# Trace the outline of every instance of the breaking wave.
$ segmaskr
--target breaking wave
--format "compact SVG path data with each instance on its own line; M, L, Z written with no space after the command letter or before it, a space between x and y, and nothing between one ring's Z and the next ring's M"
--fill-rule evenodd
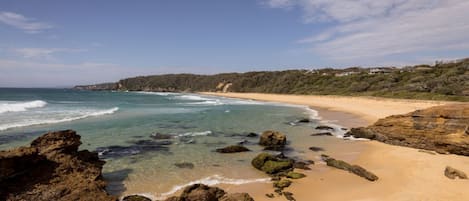
M28 109L45 107L47 104L47 102L40 100L33 100L35 101L21 102L14 102L0 103L0 115L1 113L12 112L18 112L27 111Z

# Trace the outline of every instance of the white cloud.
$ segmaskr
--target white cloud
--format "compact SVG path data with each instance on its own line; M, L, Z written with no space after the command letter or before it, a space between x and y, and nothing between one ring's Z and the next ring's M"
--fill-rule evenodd
M326 22L331 27L317 34L298 40L297 42L311 44L314 53L336 62L355 64L365 60L377 63L398 55L412 61L412 55L431 54L426 56L434 57L434 59L451 56L450 51L469 51L469 14L469 1L464 0L341 0L288 0L287 7L280 4L268 4L275 8L289 8L293 5L303 10L305 23L313 24Z
M87 51L84 49L62 48L17 48L12 50L14 52L20 55L25 58L42 59L54 59L53 54L58 53L63 53L80 52Z
M50 24L44 22L40 22L34 19L28 18L20 14L15 13L11 12L0 12L0 22L14 27L22 30L26 32L27 33L38 33L47 29L53 28L54 27Z

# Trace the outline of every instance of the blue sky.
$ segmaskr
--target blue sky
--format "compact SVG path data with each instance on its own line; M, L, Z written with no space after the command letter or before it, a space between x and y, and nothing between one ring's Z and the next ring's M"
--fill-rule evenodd
M236 0L186 1L178 0L144 1L103 0L99 1L3 0L0 4L0 87L52 87L113 81L130 76L181 72L207 74L223 72L241 72L257 70L277 70L281 69L389 65L403 65L423 63L467 57L469 52L469 2L464 0L335 0Z

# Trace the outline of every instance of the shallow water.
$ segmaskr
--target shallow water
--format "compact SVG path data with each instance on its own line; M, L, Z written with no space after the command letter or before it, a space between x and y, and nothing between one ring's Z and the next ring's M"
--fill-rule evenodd
M108 182L108 192L117 195L136 193L143 193L156 198L166 196L191 182L203 182L209 184L229 184L236 185L252 182L267 182L266 176L251 167L250 161L262 148L255 144L259 139L244 136L250 132L259 133L266 130L277 130L286 134L292 149L288 154L302 157L310 144L316 140L316 144L331 144L330 140L323 140L309 136L318 124L318 120L305 124L294 123L298 119L306 117L315 118L318 113L305 107L207 96L192 94L137 92L97 92L62 89L0 89L0 149L2 150L21 145L25 145L44 132L63 129L74 129L81 135L83 144L80 148L97 151L106 162L103 175ZM213 151L217 148L238 143L247 140L246 146L253 152L231 154L220 154ZM149 136L155 132L172 135L171 139L154 140ZM193 163L193 168L178 168L175 163ZM343 132L337 127L337 133Z

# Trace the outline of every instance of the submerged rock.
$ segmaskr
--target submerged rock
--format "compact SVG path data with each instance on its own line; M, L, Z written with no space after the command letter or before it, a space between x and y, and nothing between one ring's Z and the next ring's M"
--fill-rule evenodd
M150 135L151 138L156 140L167 139L165 140L173 138L173 136L168 134L163 134L156 132L158 133L154 133Z
M192 169L194 168L194 164L192 163L186 162L183 162L179 163L175 163L174 165L179 168L183 168Z
M390 144L415 148L435 151L439 153L448 153L469 156L469 137L466 133L469 123L469 104L454 104L450 105L437 106L422 110L418 110L407 114L390 116L379 120L372 125L365 128L353 128L345 135L361 138L366 138L379 141Z
M311 121L311 120L307 118L303 118L297 121L299 123L310 123Z
M256 133L251 132L247 134L246 137L251 137L252 138L260 136Z
M321 125L314 128L317 130L334 130L334 128L329 126L323 125Z
M232 153L245 152L250 151L249 149L243 146L239 145L230 145L232 146L228 146L223 148L216 149L216 152L223 153Z
M144 140L140 140L136 141L130 141L131 145L128 146L114 145L106 147L98 147L95 152L97 152L100 158L104 159L109 158L115 158L133 155L146 153L147 152L156 152L156 151L164 153L169 153L169 147L166 146L173 143L170 141L164 141Z
M321 154L322 159L326 162L328 166L334 167L340 169L345 170L352 173L364 178L370 181L374 181L378 180L378 177L374 174L361 167L357 165L350 165L350 164L346 162L341 160L337 160L333 158L323 154L322 156Z
M287 172L293 168L293 160L287 159L278 159L280 158L274 156L267 153L261 153L255 157L251 162L251 163L255 168L264 172L268 174L274 174L282 172Z
M265 146L266 147L277 148L281 148L285 146L286 144L286 136L283 134L279 132L275 131L269 131L264 131L261 136L260 138L259 145Z
M105 182L103 179L101 171L105 162L100 160L96 154L85 150L78 151L78 147L81 145L80 138L75 131L69 130L50 132L43 135L33 141L30 147L22 147L7 151L0 151L0 200L11 200L58 201L80 200L89 201L97 200L104 201L114 201L118 198L108 195L105 191Z
M333 136L333 134L329 132L321 132L319 133L314 133L310 135L312 136Z
M316 147L312 146L313 147L309 147L310 150L315 152L324 151L324 149L320 147Z
M151 199L144 196L138 195L128 195L130 196L126 196L121 200L124 201L152 201Z
M451 179L455 179L457 177L461 179L468 179L467 175L463 172L461 171L456 169L449 166L447 166L444 173L446 177L450 178Z

